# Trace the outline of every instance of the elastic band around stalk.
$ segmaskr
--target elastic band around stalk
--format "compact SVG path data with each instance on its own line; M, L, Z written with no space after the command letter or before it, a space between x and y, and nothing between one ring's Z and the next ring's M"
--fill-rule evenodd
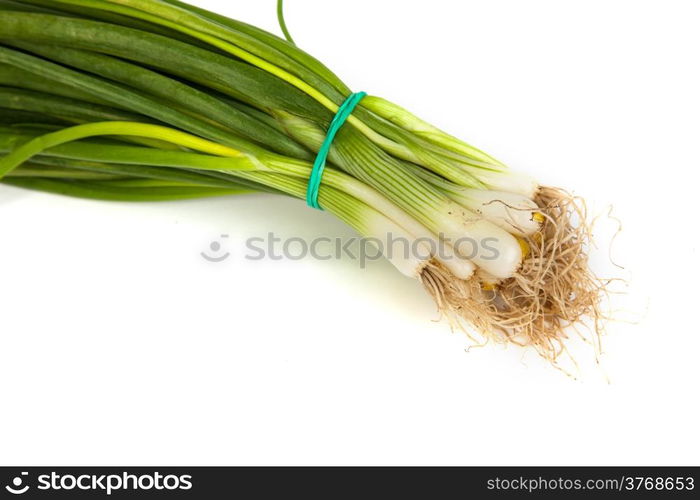
M350 95L340 107L330 124L325 138L320 148L314 163L308 183L306 199L307 205L313 208L321 209L318 203L318 198L319 190L327 158L334 139L337 133L342 126L362 99L366 96L366 92L358 92Z

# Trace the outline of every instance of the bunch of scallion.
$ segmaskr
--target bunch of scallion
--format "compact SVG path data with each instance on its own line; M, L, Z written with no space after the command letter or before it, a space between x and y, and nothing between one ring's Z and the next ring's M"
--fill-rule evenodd
M175 0L0 0L0 163L0 178L4 184L74 196L121 201L165 200L228 195L265 191L304 199L313 162L337 109L352 92L332 71L291 42L257 28ZM381 97L365 96L334 140L319 192L319 205L366 236L402 243L405 251L385 246L385 255L399 271L422 282L450 321L488 338L528 345L553 361L562 350L566 327L592 319L597 324L602 285L589 270L586 252L589 236L582 203L561 190L542 186L528 176L511 170L488 154L444 132Z

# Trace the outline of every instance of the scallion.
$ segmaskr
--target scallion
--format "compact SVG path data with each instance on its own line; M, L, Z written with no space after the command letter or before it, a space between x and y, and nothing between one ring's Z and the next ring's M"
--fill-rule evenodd
M313 161L332 118L350 91L336 74L291 42L244 23L173 0L0 0L0 154L0 177L4 183L25 188L88 198L129 201L150 201L266 192L304 198ZM597 334L600 302L604 286L589 269L586 251L590 236L583 203L562 190L541 186L529 176L512 170L488 154L448 134L386 99L367 95L334 140L319 196L319 204L362 234L384 240L388 234L413 244L411 253L384 251L399 272L421 281L453 324L465 325L488 338L530 346L552 361L560 354L568 327L592 319Z

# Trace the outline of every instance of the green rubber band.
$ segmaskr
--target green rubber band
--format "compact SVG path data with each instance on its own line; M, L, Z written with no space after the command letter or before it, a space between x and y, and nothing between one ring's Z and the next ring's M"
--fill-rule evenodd
M362 99L366 96L366 92L352 93L340 107L330 124L325 138L319 150L312 169L307 188L306 202L308 206L321 210L318 201L319 190L327 158L334 139L337 133L342 126Z

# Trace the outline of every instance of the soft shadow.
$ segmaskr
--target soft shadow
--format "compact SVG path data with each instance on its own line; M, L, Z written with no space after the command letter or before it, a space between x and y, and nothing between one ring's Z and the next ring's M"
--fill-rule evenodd
M22 189L10 186L0 185L0 206L9 205L16 202L26 198L29 196L32 196L32 192Z
M277 238L300 238L308 243L319 237L347 239L359 236L355 231L330 213L309 208L303 201L284 196L265 194L245 195L165 202L117 202L70 199L71 203L86 204L94 210L96 205L108 205L112 208L121 206L127 214L145 214L168 221L184 222L188 225L211 235L229 234L233 238L244 240L250 237L267 237L268 233L274 233ZM426 316L433 318L435 314L434 304L417 281L403 276L384 258L368 262L362 268L358 260L342 254L339 258L320 261L308 256L303 260L328 269L364 300L380 302L387 308L425 320ZM23 189L0 185L0 205L7 205L37 194ZM53 197L59 200L66 197L42 192L41 196Z
M254 236L265 237L270 231L280 238L300 238L308 243L319 237L340 238L344 240L359 236L355 231L330 213L309 208L303 201L287 197L263 194L251 195L167 203L170 216L174 213L187 217L189 223L212 228L212 234L234 234L244 238ZM365 300L379 301L387 308L425 321L426 317L433 319L438 317L436 306L418 281L402 275L385 258L369 261L363 269L358 261L343 254L340 258L318 261L309 256L305 260L328 269ZM165 204L158 204L163 209Z

